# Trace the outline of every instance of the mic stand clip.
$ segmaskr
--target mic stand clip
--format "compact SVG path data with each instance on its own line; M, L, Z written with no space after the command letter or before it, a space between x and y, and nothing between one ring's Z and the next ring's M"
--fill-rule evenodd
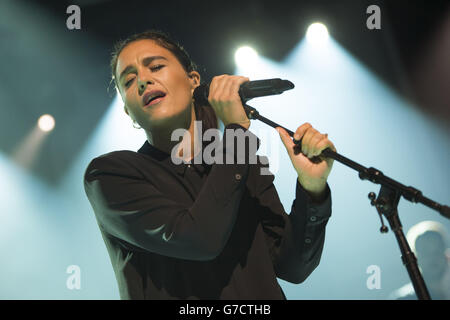
M399 217L397 208L400 198L400 191L386 186L382 184L377 199L374 192L370 192L368 196L371 201L371 205L376 207L382 225L380 229L380 233L387 233L388 229L384 224L382 216L384 215L388 221L391 229L395 235L400 248L402 261L407 270L418 299L423 300L431 300L427 287L421 274L417 263L417 259L411 249L405 237Z

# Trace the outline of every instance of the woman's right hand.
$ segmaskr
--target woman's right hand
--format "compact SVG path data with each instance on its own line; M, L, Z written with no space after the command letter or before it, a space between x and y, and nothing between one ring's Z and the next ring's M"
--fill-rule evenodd
M247 116L243 107L241 99L238 92L241 84L250 80L249 78L241 76L220 75L213 78L210 84L208 100L219 119L223 122L225 126L231 123L236 123L248 129L250 125L250 121Z

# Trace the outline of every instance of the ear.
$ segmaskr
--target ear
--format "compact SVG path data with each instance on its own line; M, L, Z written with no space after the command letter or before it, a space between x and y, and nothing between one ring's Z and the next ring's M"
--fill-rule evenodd
M190 83L191 83L191 88L192 88L191 92L192 94L196 87L197 87L200 85L200 81L201 79L200 74L196 71L191 71L188 75Z

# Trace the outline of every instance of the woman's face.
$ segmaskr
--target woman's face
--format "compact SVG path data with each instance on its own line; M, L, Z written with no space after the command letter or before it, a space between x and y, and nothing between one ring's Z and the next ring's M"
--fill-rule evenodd
M149 130L177 124L185 127L189 127L192 102L192 96L194 89L200 84L200 75L194 71L188 74L174 55L168 50L160 46L152 40L138 40L127 45L119 55L115 73L120 93L125 104L125 112L143 128Z

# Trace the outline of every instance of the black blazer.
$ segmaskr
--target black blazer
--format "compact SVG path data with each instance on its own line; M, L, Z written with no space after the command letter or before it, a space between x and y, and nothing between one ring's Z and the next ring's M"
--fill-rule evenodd
M326 199L320 203L314 203L295 177L296 185L296 196L289 215L285 212L273 183L274 175L261 175L261 168L268 167L267 158L257 156L258 164L213 164L175 165L167 154L153 147L146 141L138 152L126 151L115 151L93 159L86 170L84 178L85 191L94 211L114 269L122 299L285 299L284 295L277 281L277 277L293 283L299 283L305 280L319 263L325 238L325 227L331 214L331 193L327 184ZM224 135L222 145L224 154L229 154L231 150ZM232 124L225 128L234 130L244 129L238 125ZM247 131L249 135L256 138L251 132Z

